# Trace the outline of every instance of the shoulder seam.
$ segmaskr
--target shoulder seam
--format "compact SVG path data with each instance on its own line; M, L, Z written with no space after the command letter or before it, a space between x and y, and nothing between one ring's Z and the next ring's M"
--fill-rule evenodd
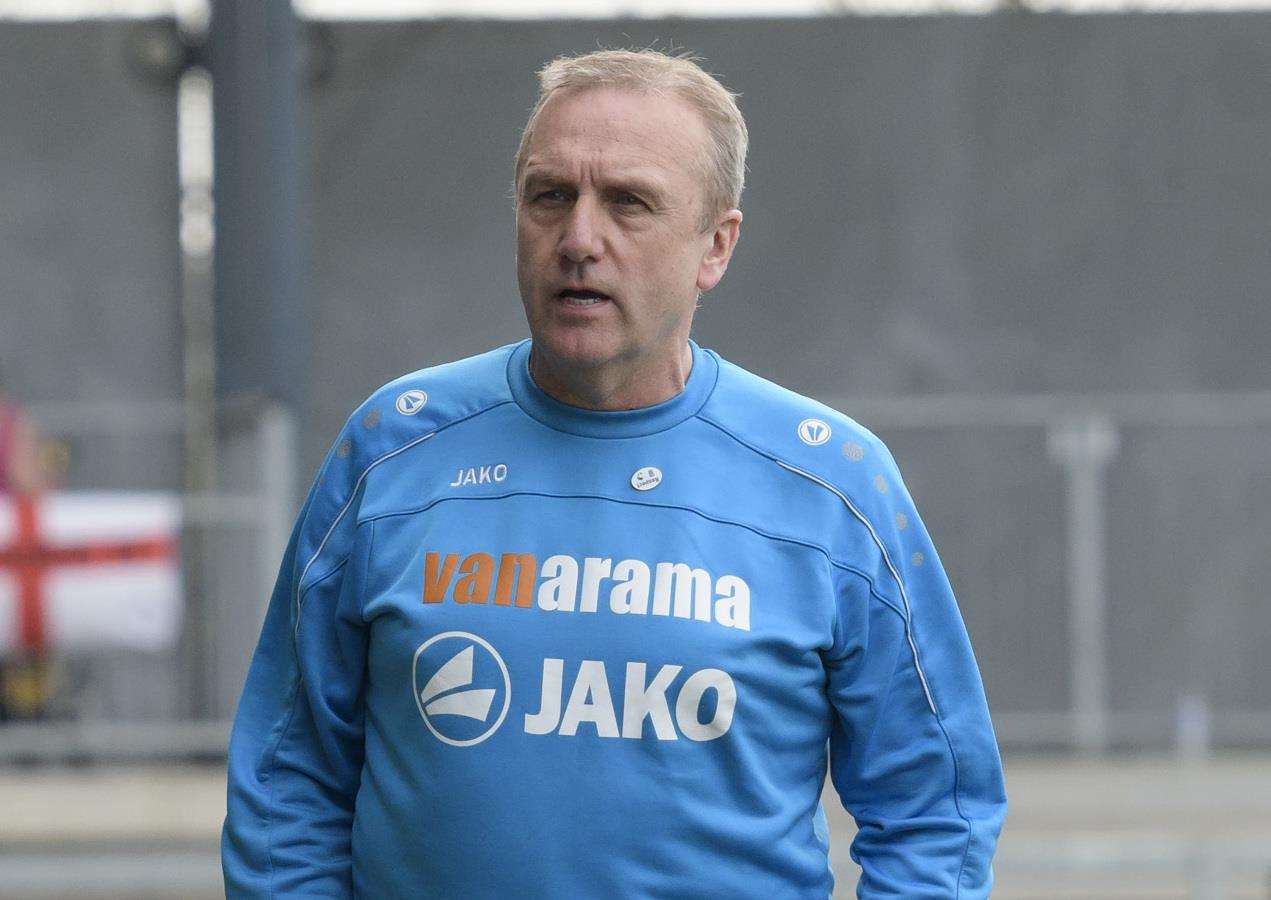
M865 582L871 594L883 604L905 620L905 612L880 593L873 578L858 568L829 558L831 565L855 575Z
M906 639L910 646L914 662L929 708L939 722L940 716L919 659L918 650L912 634L912 614L907 592L886 548L869 520L843 492L828 482L779 458L774 454L765 451L746 441L716 421L699 413L698 418L720 431L742 446L795 474L800 475L834 494L847 508L856 520L865 527L882 556L886 566L898 588L904 608L903 616Z
M678 509L717 523L742 528L767 539L798 545L819 552L835 567L856 571L852 566L833 559L827 549L816 543L766 531L741 521L722 518L686 504L655 503L647 500L626 499L591 493L575 493L571 494L529 490L516 490L490 495L460 495L436 497L427 503L409 508L379 512L358 521L359 525L384 519L415 514L426 511L441 503L458 500L479 501L494 501L520 496L536 496L557 499L591 499L656 509Z
M812 474L780 460L774 460L779 465L820 485L838 497L850 511L856 519L866 527L879 550L890 573L898 586L904 607L904 618L906 638L910 646L914 663L930 709L939 722L940 717L920 662L918 650L912 632L912 612L904 584L891 560L888 552L873 526L848 497L833 485Z
M366 466L356 480L345 503L331 522L317 548L302 569L296 583L295 622L293 629L293 634L298 631L301 612L301 600L304 590L304 582L309 570L321 555L330 537L351 506L369 472L382 463L424 442L444 430L472 419L501 406L514 402L509 398L505 398L467 415L438 426L431 431L379 456Z
M952 738L938 710L921 666L917 647L912 630L911 610L906 589L886 549L873 526L845 494L826 481L750 444L719 423L699 413L698 418L717 429L741 445L792 472L808 479L836 495L859 521L865 526L882 554L888 569L898 587L905 609L903 617L906 638L910 646L914 664L927 701L936 723L944 737L949 750L953 773L952 798L959 817L967 825L967 835L956 881L955 897L960 898L963 879L971 845L974 839L974 827L962 808L959 796L961 769ZM877 596L871 580L871 593Z

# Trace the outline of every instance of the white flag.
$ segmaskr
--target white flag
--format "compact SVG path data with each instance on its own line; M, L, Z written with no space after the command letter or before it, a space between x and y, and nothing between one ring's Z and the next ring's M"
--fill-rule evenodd
M62 492L30 497L0 494L0 654L16 648L74 650L122 647L153 651L172 646L179 633L182 597L178 544L181 505L177 495L152 493Z

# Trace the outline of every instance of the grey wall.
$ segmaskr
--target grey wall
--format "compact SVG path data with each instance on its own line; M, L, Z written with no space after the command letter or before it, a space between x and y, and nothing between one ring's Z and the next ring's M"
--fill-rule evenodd
M857 19L769 22L436 23L341 26L335 75L314 97L319 358L314 422L328 436L365 392L399 372L478 351L524 334L515 287L508 175L520 128L534 97L533 70L551 56L604 44L690 47L741 96L752 139L742 241L726 280L705 302L696 336L734 360L797 390L819 395L1264 389L1271 387L1271 243L1266 225L1271 214L1271 15ZM1109 472L1110 674L1114 708L1161 712L1164 736L1178 695L1192 690L1233 707L1264 707L1271 669L1255 635L1271 633L1266 547L1271 539L1271 456L1266 431L1142 429L1129 432ZM954 578L996 710L1061 710L1070 703L1064 482L1039 430L957 429L932 432L880 429L895 449Z
M0 22L0 389L28 403L106 405L121 400L179 400L181 396L175 85L145 80L132 65L129 22L38 24ZM175 714L183 705L173 676L180 664L176 653L138 654L111 652L64 666L59 673L63 683L55 707L86 708L96 718L161 718ZM110 431L64 438L69 455L68 486L83 489L171 489L181 485L180 435L137 434L123 425Z
M24 24L0 22L0 384L27 403L177 399L181 397L175 86L143 80L130 65L129 23ZM179 441L133 440L126 434L71 443L71 483L111 487L159 487L180 481Z
M1271 204L1265 152L1271 137L1271 15L1219 16L1007 16L955 18L579 23L430 23L341 26L334 79L314 95L320 346L321 421L328 432L364 389L403 370L475 351L522 334L513 271L513 227L507 184L519 129L534 98L533 69L556 54L610 43L692 47L741 97L753 136L742 240L725 283L708 298L697 331L704 342L798 390L825 392L1158 390L1262 387L1271 383L1264 343L1271 330L1267 217Z
M605 22L337 24L332 74L309 91L314 292L309 299L315 346L300 471L305 482L346 414L373 388L402 372L481 351L525 334L514 279L510 170L519 130L534 99L533 70L555 54L607 44L690 47L741 96L753 139L742 240L725 282L704 301L696 337L742 365L807 394L844 397L902 393L1269 389L1271 173L1271 14L1230 15ZM121 60L121 25L1 26L0 31L0 353L17 394L32 400L178 397L173 92L136 81ZM1226 707L1265 707L1271 672L1259 635L1270 634L1271 446L1267 428L1179 429L1129 428L1109 472L1110 668L1115 709L1169 711L1182 691L1199 690ZM1069 703L1063 478L1039 430L971 427L917 431L883 426L959 592L996 712L1063 709ZM220 679L230 686L255 634L260 597L222 611ZM131 450L96 463L103 475L131 464L134 482L178 481Z

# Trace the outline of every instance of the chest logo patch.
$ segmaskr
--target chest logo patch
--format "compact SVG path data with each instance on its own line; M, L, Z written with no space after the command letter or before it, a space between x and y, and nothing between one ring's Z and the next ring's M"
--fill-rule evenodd
M428 403L428 394L421 390L408 390L397 397L396 408L402 415L411 416L415 415Z
M631 477L630 482L633 488L640 491L648 491L658 486L662 482L662 471L656 467L650 466L646 466L635 471Z
M503 723L510 705L511 687L508 669L500 654L485 640L468 632L450 631L434 635L416 649L412 667L412 689L417 707L426 726L437 739L449 745L463 747L481 743L495 733Z
M831 436L831 427L825 422L815 418L807 418L800 422L797 429L798 437L806 444L813 446L818 446L827 442Z

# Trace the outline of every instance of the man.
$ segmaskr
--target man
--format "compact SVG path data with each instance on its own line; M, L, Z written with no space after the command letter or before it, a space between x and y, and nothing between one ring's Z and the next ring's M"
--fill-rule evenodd
M0 379L0 494L35 494L47 488L47 478L40 459L40 434L22 407L17 403L7 398L3 386L3 379Z
M934 550L884 445L847 417L741 370L688 339L696 299L721 280L738 238L746 130L731 94L691 62L651 52L602 51L549 64L516 160L517 274L532 339L404 377L380 390L350 419L302 509L249 675L231 742L229 809L223 843L227 893L241 896L498 897L828 897L833 886L820 793L827 764L840 797L860 825L853 847L863 897L985 897L992 882L991 858L1005 809L1001 767L981 684L962 621Z

